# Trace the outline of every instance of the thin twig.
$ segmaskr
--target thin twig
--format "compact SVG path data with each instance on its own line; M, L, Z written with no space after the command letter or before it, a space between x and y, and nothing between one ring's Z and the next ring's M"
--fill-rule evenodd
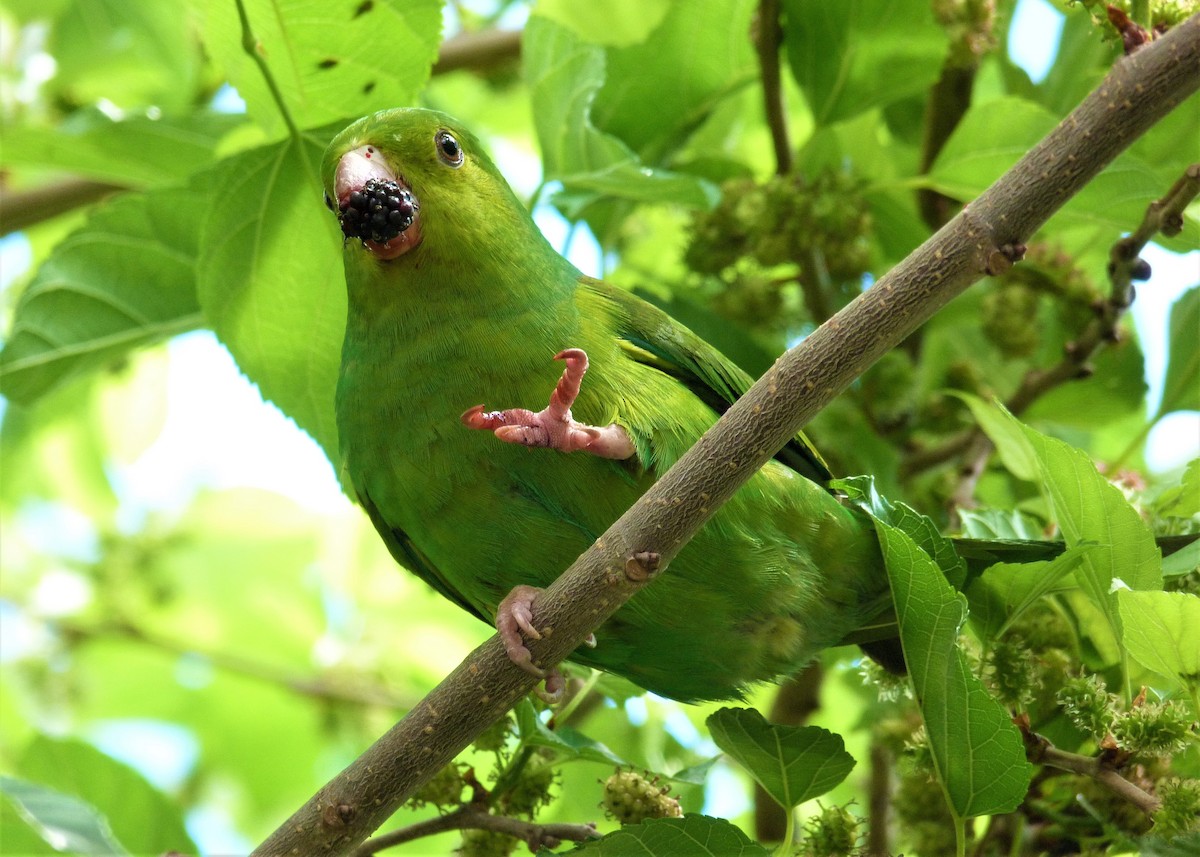
M1161 806L1161 800L1156 796L1147 792L1121 775L1114 763L1114 757L1104 751L1098 756L1086 756L1058 749L1045 737L1031 731L1027 723L1018 718L1017 724L1025 741L1027 759L1031 762L1090 777L1116 795L1131 803L1147 815L1153 815Z
M1198 14L1116 66L1106 78L1063 122L963 211L899 265L787 353L541 595L535 607L535 626L553 631L528 644L536 664L553 665L568 657L586 638L653 579L628 572L630 562L643 553L657 553L659 574L722 504L808 421L876 360L978 279L1011 264L1017 248L1113 159L1200 86L1200 18ZM532 690L538 679L512 662L495 635L467 657L403 719L306 802L256 849L254 855L348 854L472 740ZM348 809L331 825L323 816L329 806Z
M288 130L292 139L299 139L301 134L291 115L281 91L266 61L261 44L254 35L243 0L235 0L240 20L243 49L258 67L264 79Z
M415 703L414 699L401 697L373 687L341 687L322 679L303 676L254 660L234 654L203 650L182 641L155 634L124 620L115 620L96 625L86 625L71 621L53 623L53 627L68 638L83 639L114 637L129 639L172 654L197 657L218 669L282 687L290 691L319 700L389 708L401 711L409 710Z
M385 849L402 843L452 830L479 829L506 834L526 843L532 852L542 847L555 848L564 841L584 842L599 836L594 824L574 824L564 823L540 824L507 816L492 815L483 805L467 804L452 812L426 820L368 840L352 852L352 857L369 857Z
M792 166L792 154L786 124L780 65L779 51L783 33L780 18L780 0L761 0L757 18L757 30L754 40L760 66L766 120L770 131L776 162L776 174L783 175L790 173Z

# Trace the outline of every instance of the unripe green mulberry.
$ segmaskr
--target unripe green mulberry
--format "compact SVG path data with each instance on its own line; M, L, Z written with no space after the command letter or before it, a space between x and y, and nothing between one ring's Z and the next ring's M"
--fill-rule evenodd
M1099 676L1091 675L1074 677L1067 680L1057 694L1058 703L1078 729L1089 735L1096 741L1102 740L1110 731L1116 711L1117 697L1109 693L1103 681Z
M504 795L503 802L505 811L514 815L533 815L538 808L549 803L551 799L551 789L557 779L555 769L548 765L530 765L525 768L511 789Z
M843 807L823 807L820 814L809 818L806 824L804 844L801 853L806 857L842 857L849 854L856 844L859 837L859 827L861 820Z
M507 714L493 723L471 742L476 749L487 752L498 752L504 748L513 729L513 720L511 714Z
M1020 283L1008 281L984 295L982 306L984 335L1007 357L1026 357L1035 350L1040 340L1040 327L1038 323L1038 293L1031 288Z
M462 843L457 853L462 857L508 857L514 850L519 843L517 839L509 835L493 831L478 829L469 829L463 831Z
M1200 832L1200 780L1171 778L1158 783L1157 792L1163 806L1154 815L1153 833L1170 836L1186 833Z
M669 787L658 787L656 777L648 781L636 772L618 770L604 782L604 794L602 805L614 819L625 825L639 823L647 819L681 817L682 812L678 799L669 795Z
M412 796L409 801L412 806L419 807L430 804L440 807L449 807L461 804L461 797L465 782L462 772L457 763L451 763L441 770Z
M1113 736L1122 748L1140 756L1167 757L1183 750L1191 740L1196 739L1196 725L1186 707L1170 702L1141 704L1120 715L1113 722L1111 728Z

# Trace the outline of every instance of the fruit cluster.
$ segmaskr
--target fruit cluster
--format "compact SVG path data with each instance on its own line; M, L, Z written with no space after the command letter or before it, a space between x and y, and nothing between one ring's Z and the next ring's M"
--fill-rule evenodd
M803 311L795 288L798 281L830 292L833 311L861 290L863 275L870 263L871 218L859 179L830 170L810 178L799 174L774 176L761 184L750 179L732 179L723 185L721 202L714 210L695 215L692 225L692 236L683 261L695 272L718 277L724 288L713 304L722 314L763 327L789 327L795 319L786 317Z
M618 770L604 782L604 795L602 804L612 817L622 824L636 824L651 818L682 817L682 811L678 799L670 796L668 787L657 786L657 777L649 780L634 772Z
M372 178L367 181L361 190L352 192L339 211L339 222L345 237L385 243L399 235L412 225L419 207L411 193L396 182Z

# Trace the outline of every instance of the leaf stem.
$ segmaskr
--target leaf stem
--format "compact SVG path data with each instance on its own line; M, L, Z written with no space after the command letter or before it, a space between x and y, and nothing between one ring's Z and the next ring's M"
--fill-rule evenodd
M235 0L242 29L242 47L258 67L265 81L291 137L297 140L302 136L292 117L279 87L265 59L260 43L253 33L245 6L244 0Z
M788 857L792 853L795 839L795 825L796 807L791 807L786 810L786 824L784 836L774 853L774 857Z

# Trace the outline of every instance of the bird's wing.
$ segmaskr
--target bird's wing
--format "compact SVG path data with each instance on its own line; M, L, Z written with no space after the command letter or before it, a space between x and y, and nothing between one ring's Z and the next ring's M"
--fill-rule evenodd
M675 378L718 414L723 414L754 382L747 374L703 339L659 309L628 292L598 280L586 277L581 280L582 287L603 298L613 306L620 346L634 359ZM833 477L828 465L803 434L798 434L774 458L809 479L823 486Z

